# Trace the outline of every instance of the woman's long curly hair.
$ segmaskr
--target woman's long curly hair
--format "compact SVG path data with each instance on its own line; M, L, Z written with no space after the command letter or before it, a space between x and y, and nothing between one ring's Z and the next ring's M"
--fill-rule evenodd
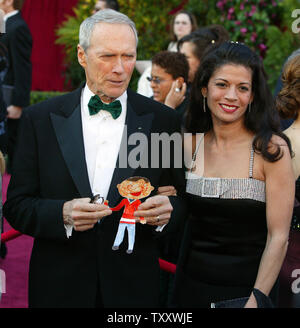
M290 118L297 119L300 109L300 54L299 54L287 61L287 62L284 66L282 77L283 86L276 99L276 106L278 110L281 117L285 119Z

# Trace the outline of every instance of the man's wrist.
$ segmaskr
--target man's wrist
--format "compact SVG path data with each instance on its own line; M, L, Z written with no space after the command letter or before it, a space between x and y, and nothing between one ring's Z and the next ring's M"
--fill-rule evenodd
M74 224L74 220L72 218L71 213L70 215L71 211L71 201L66 201L68 202L64 203L63 208L63 221L65 225L72 225Z

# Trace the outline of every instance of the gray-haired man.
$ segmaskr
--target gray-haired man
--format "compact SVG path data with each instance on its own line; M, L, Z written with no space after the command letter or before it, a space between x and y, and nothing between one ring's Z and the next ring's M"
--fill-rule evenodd
M14 228L35 238L30 265L29 290L29 307L153 307L158 306L159 286L159 266L155 241L156 234L165 235L172 227L170 216L173 208L178 207L179 197L172 199L172 206L167 196L152 196L141 205L136 216L145 218L148 224L138 224L136 231L135 251L131 254L126 253L126 242L115 252L112 248L120 217L119 211L113 214L109 207L113 207L121 200L116 185L130 176L140 176L148 178L154 187L173 184L180 193L184 181L181 169L175 169L171 159L171 168L151 167L151 155L148 160L149 165L120 167L118 157L122 146L133 133L140 132L148 138L152 132L159 133L166 132L170 134L179 130L179 121L173 112L160 104L137 94L127 89L136 60L137 35L134 24L127 16L109 9L100 11L83 22L80 29L80 43L78 47L78 60L86 73L86 84L73 92L28 108L23 114L16 157L16 166L8 190L7 201L4 207L4 215ZM93 194L99 194L109 201L109 205L89 203ZM155 232L155 227L168 223L162 233ZM110 112L107 105L113 102L114 110ZM104 110L96 110L104 102ZM129 154L132 146L128 145L126 149ZM151 153L150 147L144 151Z

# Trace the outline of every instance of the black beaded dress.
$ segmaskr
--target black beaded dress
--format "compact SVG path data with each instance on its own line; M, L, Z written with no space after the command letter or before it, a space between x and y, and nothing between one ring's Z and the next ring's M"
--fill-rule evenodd
M204 177L188 172L186 192L190 214L187 221L176 274L174 291L170 307L181 307L190 308L194 307L209 308L211 304L219 301L250 296L253 287L255 282L262 254L265 247L267 235L265 194L265 182L252 177L254 152L252 148L250 159L249 178L212 178ZM193 158L193 163L199 148L200 140Z

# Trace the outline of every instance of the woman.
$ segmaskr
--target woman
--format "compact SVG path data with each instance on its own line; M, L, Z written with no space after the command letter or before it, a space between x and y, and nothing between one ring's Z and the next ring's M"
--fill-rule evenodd
M194 79L195 74L200 64L201 59L206 49L212 45L212 44L217 45L229 40L229 35L222 25L212 25L207 27L198 29L191 33L181 38L178 42L178 50L185 55L188 61L189 65L189 82L192 83Z
M171 40L172 40L169 44L167 48L168 51L177 52L177 43L181 38L195 30L197 28L197 24L196 19L194 15L187 11L184 10L179 12L172 18L171 25ZM153 96L152 88L150 86L147 78L151 72L151 65L145 69L138 81L137 92L145 96L149 97Z
M177 268L172 305L179 307L209 307L222 301L242 298L238 304L230 307L261 307L264 301L269 302L268 294L274 300L276 280L286 253L293 204L294 186L290 144L288 138L280 132L279 123L260 58L245 45L231 42L226 42L212 49L202 60L192 87L190 106L187 113L186 130L193 135L184 141L185 155L194 154L187 175L187 186L186 193L190 214L188 218Z
M186 93L189 68L186 58L183 54L167 51L161 51L152 57L152 62L151 77L147 77L153 91L153 99L164 104L173 109L181 116L184 114L187 104L188 99Z
M188 11L184 10L181 10L172 18L171 23L171 27L170 31L171 37L171 41L168 46L167 50L177 52L177 42L183 37L188 34L189 34L194 31L197 27L197 23L196 19L194 15Z
M300 307L300 300L299 293L295 293L292 287L296 277L295 270L299 269L300 257L300 172L300 118L299 114L300 108L300 54L297 53L288 60L284 67L282 77L283 86L276 99L276 103L280 116L284 119L294 119L294 121L290 127L283 132L290 138L294 154L292 160L294 175L296 182L296 188L295 203L290 233L289 244L286 257L280 274L280 291L279 295L280 305L284 307Z

